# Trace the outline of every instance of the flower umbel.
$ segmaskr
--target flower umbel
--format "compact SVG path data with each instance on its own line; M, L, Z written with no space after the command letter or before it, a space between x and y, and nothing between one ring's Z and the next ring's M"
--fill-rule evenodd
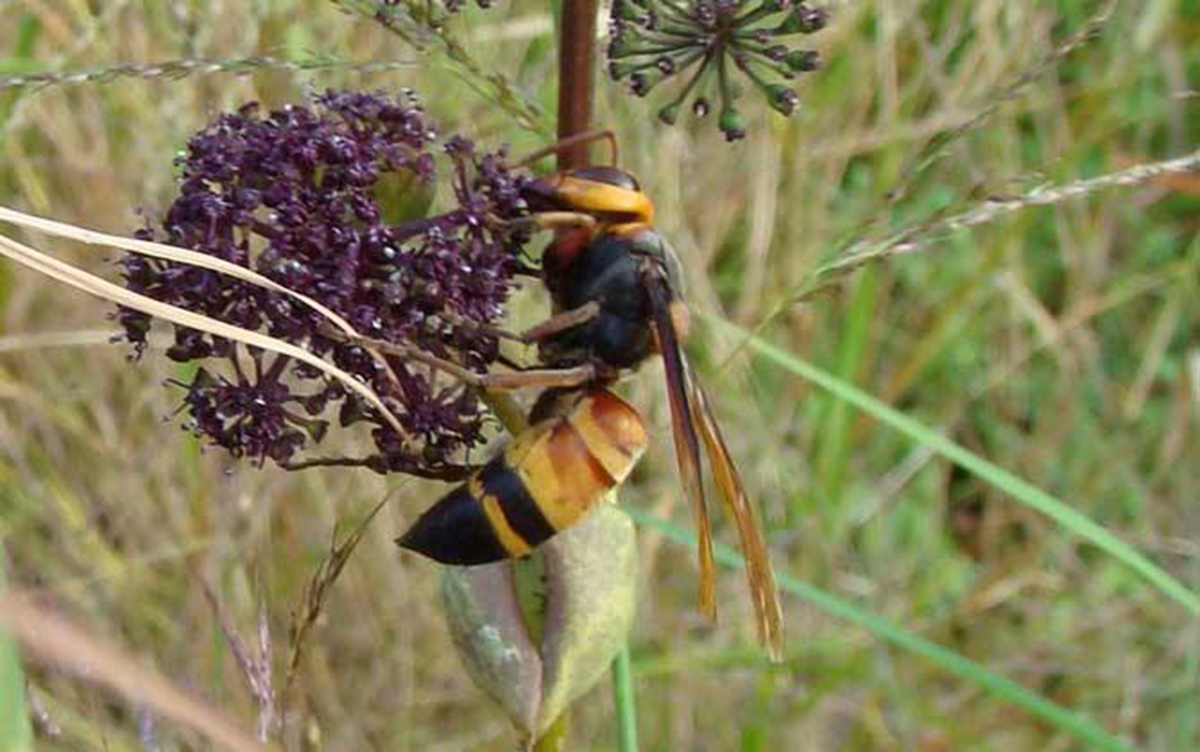
M686 80L673 100L659 110L659 119L674 125L682 108L689 104L694 115L704 117L713 108L713 89L720 99L719 128L730 142L745 137L744 120L734 104L741 92L730 72L734 67L762 92L775 110L789 116L799 104L799 96L789 84L798 74L818 69L821 59L816 51L796 48L779 40L799 34L808 35L826 26L827 12L801 0L614 0L611 13L610 74L616 80L627 79L635 95L642 96L669 77L681 76Z
M455 136L443 142L410 92L397 98L378 93L328 91L315 98L315 107L291 106L263 115L255 104L220 117L193 137L181 159L180 195L169 208L159 233L148 227L138 235L211 254L254 270L286 287L321 301L369 338L410 346L481 373L499 356L494 336L462 322L490 323L501 317L525 238L497 222L527 213L520 195L521 179L509 173L502 155L478 153L469 141ZM300 345L364 380L389 406L406 432L402 436L359 398L311 367L184 327L176 327L168 357L183 362L223 357L229 366L220 372L201 367L185 386L189 428L236 455L293 467L309 464L358 464L383 472L398 471L450 479L466 474L455 454L480 442L485 413L471 389L397 356L376 357L357 345L329 337L320 315L290 298L205 269L131 256L122 261L127 286L150 297ZM324 438L334 409L340 426L370 425L377 452L357 459L301 456ZM455 209L422 218L435 181L438 152L450 161ZM118 316L139 355L150 324L143 314L123 309ZM409 218L390 215L407 209Z

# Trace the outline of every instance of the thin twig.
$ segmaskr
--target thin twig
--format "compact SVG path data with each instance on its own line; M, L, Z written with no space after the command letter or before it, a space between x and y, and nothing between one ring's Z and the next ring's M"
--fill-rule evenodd
M451 63L451 67L471 85L484 89L491 100L515 118L523 128L544 137L549 135L544 113L538 105L519 91L500 73L487 70L450 31L444 12L440 16L436 6L424 0L400 0L394 3L381 0L330 0L333 4L358 17L370 19L419 50L425 50L430 40L435 42L440 53Z
M389 493L376 504L359 526L341 543L337 543L337 529L333 534L330 543L329 555L321 562L306 586L300 611L294 615L290 630L291 647L280 707L282 717L286 717L289 696L303 653L304 645L308 634L319 618L329 591L337 580L354 550L365 535L369 526L378 513L391 498Z
M597 380L596 368L590 364L571 367L540 369L528 369L510 372L477 372L448 360L431 354L414 345L402 342L389 342L359 335L351 336L333 327L322 324L321 333L329 338L351 343L381 354L414 361L448 374L464 384L477 390L494 390L513 391L525 388L575 387Z
M272 682L270 630L265 608L260 608L258 630L258 649L252 653L232 624L227 612L211 587L203 578L199 578L200 585L251 693L259 707L259 714L257 730L259 741L266 743L277 726L278 720L274 688Z
M293 59L266 56L221 59L183 58L147 63L132 63L100 68L0 75L0 90L30 87L35 87L39 90L54 86L66 86L82 84L102 84L129 78L148 80L162 79L175 80L195 75L226 73L241 76L267 71L308 71L338 69L364 73L388 72L411 67L418 64L410 61L355 61L325 55Z
M363 468L382 474L390 472L389 468L376 455L367 457L331 456L324 456L278 462L279 467L289 471L294 471L320 467ZM457 482L465 479L479 467L472 465L447 464L434 467L405 467L403 471L407 475L446 482Z

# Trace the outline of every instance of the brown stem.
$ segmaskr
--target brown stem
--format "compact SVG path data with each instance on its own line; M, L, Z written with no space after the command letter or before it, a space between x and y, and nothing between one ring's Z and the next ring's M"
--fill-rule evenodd
M598 0L563 0L560 24L559 45L558 139L562 140L591 129L594 92ZM567 748L567 730L571 711L568 706L533 746L534 752L557 752ZM557 167L561 171L590 165L590 139L563 145L557 151ZM514 565L514 577L522 581L531 593L543 587L541 580L545 565L542 552L538 550L535 554L539 563L532 567ZM529 614L533 621L545 623L544 604L540 613ZM541 631L540 625L534 632Z
M279 466L288 471L302 470L317 467L361 467L383 474L388 470L382 467L382 455L373 455L368 457L317 457L279 462ZM475 465L465 465L447 464L427 468L415 460L397 471L417 477L446 482L462 482L481 466Z
M563 0L560 24L558 122L558 138L563 139L591 128L594 91L598 0ZM590 165L590 143L579 143L558 151L558 169L563 170Z

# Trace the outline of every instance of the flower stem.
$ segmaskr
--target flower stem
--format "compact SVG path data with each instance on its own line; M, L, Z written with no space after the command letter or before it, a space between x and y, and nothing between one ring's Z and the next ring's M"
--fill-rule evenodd
M591 129L594 93L598 0L563 0L559 39L558 137L563 139ZM628 674L629 658L627 643L614 663L614 684L618 698L624 698L619 704L621 752L635 752L637 739L632 687ZM584 142L558 151L558 169L563 170L590 165L590 143ZM559 749L565 746L567 710L535 745L539 752Z
M563 0L560 23L559 53L558 138L563 139L591 128L594 94L598 0ZM589 165L590 143L579 143L563 149L558 153L558 168L562 170Z
M591 127L594 93L598 0L563 0L559 31L559 57L558 136L560 140L586 131ZM535 742L534 749L538 752L557 752L565 748L570 711L568 707L547 731ZM583 142L571 145L557 152L557 168L563 170L589 165L590 142ZM543 587L543 579L529 574L535 568L514 566L518 587L526 586ZM543 565L542 553L539 549L532 556L537 565Z
M636 712L636 701L628 643L626 643L613 662L613 675L614 701L618 722L618 747L621 752L638 752L638 742Z
M567 748L567 734L569 727L570 708L568 708L559 716L545 733L538 739L533 748L534 752L564 752Z

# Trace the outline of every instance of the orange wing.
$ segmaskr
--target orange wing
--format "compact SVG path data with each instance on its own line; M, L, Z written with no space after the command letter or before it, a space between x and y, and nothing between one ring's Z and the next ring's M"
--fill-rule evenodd
M647 286L653 311L658 344L664 361L676 453L682 484L686 494L692 502L697 527L700 580L699 602L701 611L711 619L716 619L715 574L711 528L702 482L699 443L691 417L692 411L689 405L688 373L670 312L670 306L673 296L665 278L652 268L646 272Z
M690 400L693 422L698 426L705 445L715 481L727 509L736 522L744 558L749 586L756 613L759 639L774 662L782 660L784 639L782 613L768 551L754 507L746 496L741 478L733 462L701 386L689 373Z
M715 617L715 603L711 528L703 491L696 427L704 444L715 482L724 503L737 525L750 591L756 614L759 639L773 661L781 661L783 650L783 624L782 613L768 551L754 507L745 494L744 487L701 386L693 377L682 351L671 310L672 304L680 304L662 270L652 267L645 273L667 380L676 452L686 493L693 501L697 521L701 577L701 608Z

